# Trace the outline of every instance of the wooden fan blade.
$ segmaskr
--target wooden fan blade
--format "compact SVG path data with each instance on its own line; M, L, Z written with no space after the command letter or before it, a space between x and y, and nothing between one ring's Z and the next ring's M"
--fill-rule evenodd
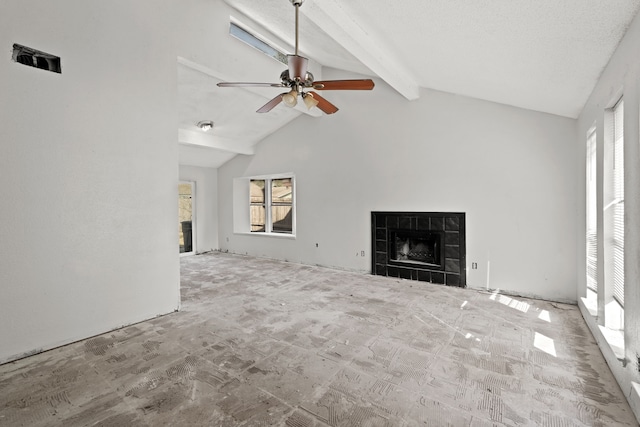
M285 87L280 83L263 83L243 82L221 82L217 83L217 87Z
M313 83L313 88L317 90L372 90L375 86L374 82L370 79L361 79L357 80L341 80L319 81Z
M259 113L265 113L270 111L271 110L281 102L282 102L282 98L286 93L287 92L280 94L275 97L259 109L256 111Z
M338 111L338 108L325 99L315 92L311 91L307 93L312 94L313 98L318 101L317 108L318 108L322 111L327 114L332 114Z

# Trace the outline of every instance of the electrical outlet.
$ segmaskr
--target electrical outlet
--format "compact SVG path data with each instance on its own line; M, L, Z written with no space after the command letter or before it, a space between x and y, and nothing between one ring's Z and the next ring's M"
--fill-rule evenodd
M363 249L361 252L361 256L364 257L365 256L365 252Z
M477 269L477 264L478 263L474 262L472 264L472 269Z

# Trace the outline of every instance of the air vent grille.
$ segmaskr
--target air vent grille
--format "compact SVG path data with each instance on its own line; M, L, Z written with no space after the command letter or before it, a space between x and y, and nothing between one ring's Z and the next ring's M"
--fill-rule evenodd
M61 61L59 57L31 48L14 43L13 48L12 60L21 64L57 73L61 73Z

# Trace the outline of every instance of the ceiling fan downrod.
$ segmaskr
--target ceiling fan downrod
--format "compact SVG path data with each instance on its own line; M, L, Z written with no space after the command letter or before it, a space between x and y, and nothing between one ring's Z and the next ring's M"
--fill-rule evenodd
M302 4L304 0L290 0L293 5L294 5L295 9L295 55L298 55L298 48L299 42L298 43L299 22L299 8Z

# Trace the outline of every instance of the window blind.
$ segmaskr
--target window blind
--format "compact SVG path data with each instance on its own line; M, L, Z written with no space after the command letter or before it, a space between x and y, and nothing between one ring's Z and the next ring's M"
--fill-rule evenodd
M586 269L587 287L597 293L598 286L597 279L597 200L596 168L597 166L596 159L596 131L595 128L588 133L587 138L586 192L586 214L587 218L586 235Z
M614 202L612 206L613 210L613 260L614 282L613 296L619 302L621 306L624 306L624 124L623 120L624 112L624 105L621 99L613 109L613 184Z

